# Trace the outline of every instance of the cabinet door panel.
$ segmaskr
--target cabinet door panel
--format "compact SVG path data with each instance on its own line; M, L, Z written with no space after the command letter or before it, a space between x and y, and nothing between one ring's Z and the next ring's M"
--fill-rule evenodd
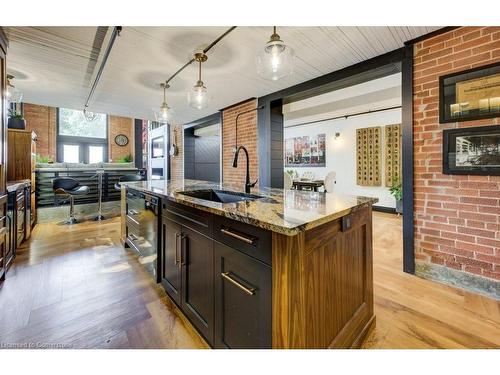
M272 318L271 299L272 277L271 268L263 263L223 244L215 242L215 285L216 315L215 348L271 348L272 342L271 322Z
M193 230L183 227L182 244L182 270L183 274L182 281L182 297L181 308L191 321L198 329L207 340L209 344L213 344L214 318L214 295L213 272L213 240Z
M162 218L161 233L162 242L161 246L162 250L162 268L161 272L162 278L161 282L169 296L178 304L180 304L181 288L180 242L181 232L181 226L174 222L166 218Z

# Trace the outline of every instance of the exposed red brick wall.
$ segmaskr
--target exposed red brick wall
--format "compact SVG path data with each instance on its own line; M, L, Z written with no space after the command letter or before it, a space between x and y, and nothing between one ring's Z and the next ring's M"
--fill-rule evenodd
M24 103L23 105L24 117L26 121L26 129L29 130L35 131L38 137L37 148L37 153L42 156L51 156L55 162L56 156L56 117L57 109L52 107L35 105L35 104ZM10 148L13 145L9 145Z
M110 162L115 162L119 159L129 154L130 154L134 157L135 152L134 143L134 120L130 118L125 117L113 116L109 116L108 123L108 157ZM115 143L114 138L120 134L125 134L129 139L129 143L125 146L120 146Z
M233 149L235 144L235 124L236 116L240 113L257 107L257 99L251 99L243 103L228 108L222 111L222 142L223 156L222 160L223 166L223 182L228 183L244 183L246 174L246 163L244 154L239 154L238 168L233 168L232 164L234 157ZM257 130L257 111L255 111L240 116L238 120L238 146L242 145L246 147L249 153L250 165L250 177L252 182L258 178L258 154L257 141L258 137Z
M438 264L490 278L500 280L500 176L480 176L446 175L442 174L442 129L500 124L500 118L456 123L440 124L438 110L439 76L493 63L500 61L500 27L462 27L417 43L414 52L414 154L415 202L415 250L417 260Z
M170 160L170 168L171 166L170 175L171 180L184 179L184 163L183 140L183 126L178 124L175 125L171 125L170 130L170 143L173 144L175 143L178 149L178 153L176 156L172 156ZM177 131L175 135L174 129Z

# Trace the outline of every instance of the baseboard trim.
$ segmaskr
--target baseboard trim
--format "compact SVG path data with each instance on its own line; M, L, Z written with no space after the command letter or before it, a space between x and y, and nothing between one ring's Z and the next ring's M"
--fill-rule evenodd
M372 205L372 210L374 211L388 213L397 214L395 208L382 206L378 206L374 205L373 207Z
M467 291L480 294L493 299L500 300L500 281L483 277L463 271L458 270L435 264L429 263L425 263L421 261L417 261L416 264L415 274L420 277L449 285L466 290Z

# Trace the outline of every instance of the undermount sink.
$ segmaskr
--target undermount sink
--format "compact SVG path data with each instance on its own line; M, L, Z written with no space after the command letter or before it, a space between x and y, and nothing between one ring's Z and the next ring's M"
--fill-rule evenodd
M256 195L243 193L231 191L207 189L207 190L184 191L178 193L180 194L188 196L199 199L206 200L214 202L223 203L233 203L245 201L258 199L263 197Z

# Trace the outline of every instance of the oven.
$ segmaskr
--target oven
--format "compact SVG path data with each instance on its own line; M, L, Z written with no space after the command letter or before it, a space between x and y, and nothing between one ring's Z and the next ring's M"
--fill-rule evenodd
M161 263L159 259L160 254L159 249L158 233L159 221L159 198L154 196L130 189L127 189L126 198L126 241L129 247L136 251L139 257L139 261L151 275L158 284L161 280L161 275L159 267Z
M163 168L157 168L153 167L152 169L151 167L151 179L158 180L163 179L164 175L163 172Z

